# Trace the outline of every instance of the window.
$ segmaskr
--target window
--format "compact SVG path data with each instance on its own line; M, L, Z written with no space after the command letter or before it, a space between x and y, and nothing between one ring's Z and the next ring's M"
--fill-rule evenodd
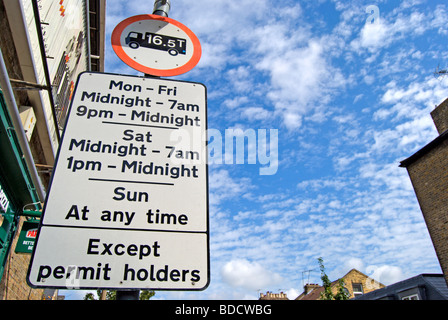
M398 298L401 300L421 300L422 298L421 292L419 286L416 287L412 288L410 288L397 292Z
M353 293L354 297L355 297L359 296L363 294L363 288L361 283L352 283Z
M419 300L419 298L418 294L411 294L413 295L404 296L400 299L403 300Z

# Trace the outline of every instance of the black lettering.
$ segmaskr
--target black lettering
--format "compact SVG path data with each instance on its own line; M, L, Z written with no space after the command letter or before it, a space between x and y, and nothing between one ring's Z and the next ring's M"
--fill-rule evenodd
M188 217L185 215L180 215L178 219L179 223L179 224L183 225L187 225L188 223Z
M85 98L90 99L93 103L96 95L96 93L94 93L88 94L88 93L84 91L82 94L81 99L81 101L84 101Z
M92 243L96 242L100 243L100 239L89 239L88 248L87 250L87 254L99 254L99 252L96 252L92 250L99 248L98 247L98 245L95 245Z
M170 273L170 279L175 282L179 281L180 273L180 271L176 269L173 269Z
M132 132L133 134L133 130L126 130L122 133L127 137L123 137L123 140L128 141L133 140L133 137L134 139Z
M104 250L102 250L104 251L100 254L103 255L106 253L109 255L113 255L112 254L110 251L110 247L114 244L109 244L103 243Z
M198 282L200 279L200 274L199 276L200 271L198 270L193 270L191 273L192 276L190 280L194 282Z
M145 269L141 269L137 272L137 276L138 280L143 281L145 281L148 277L148 271Z
M74 218L77 220L79 220L80 219L77 205L73 205L70 209L65 219Z
M125 266L123 280L126 281L128 280L128 275L130 275L130 281L134 281L135 279L135 271L132 267L131 269L128 264L125 264Z
M87 275L90 274L90 279L92 280L94 279L94 275L95 271L94 268L90 267L78 267L77 272L77 278L79 279L82 271L83 274L82 279L87 279Z
M137 252L138 248L135 244L131 244L130 246L129 244L127 251L128 255L132 256L136 256L137 255L136 250Z
M116 249L120 248L124 248L126 247L122 244L118 244L115 246L114 253L119 256L120 256L124 254L125 252L124 250L120 252Z
M80 148L81 151L84 151L85 141L86 140L80 140L82 141L78 142L74 139L71 139L70 145L69 146L69 150L72 151L73 147Z
M120 201L125 199L125 194L120 192L120 191L124 191L126 189L123 187L118 187L114 189L114 194L117 195L112 198L115 200ZM117 197L118 196L120 197Z
M39 270L37 278L37 282L39 282L43 279L44 279L48 278L51 274L52 269L51 268L50 266L44 265L39 267Z
M168 279L168 265L164 265L166 266L162 269L159 269L156 274L156 277L158 281L167 281Z

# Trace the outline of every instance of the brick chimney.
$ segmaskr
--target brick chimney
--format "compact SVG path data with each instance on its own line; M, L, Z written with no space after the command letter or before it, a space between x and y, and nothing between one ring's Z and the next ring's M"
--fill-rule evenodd
M318 288L321 286L318 284L306 284L304 287L304 293L305 295L311 292L313 289Z
M448 130L448 99L447 99L443 102L432 111L431 114L432 117L438 132L440 134L447 130Z
M260 293L260 297L259 300L289 300L286 294L282 292L278 293L274 293L267 291L267 293L266 294Z

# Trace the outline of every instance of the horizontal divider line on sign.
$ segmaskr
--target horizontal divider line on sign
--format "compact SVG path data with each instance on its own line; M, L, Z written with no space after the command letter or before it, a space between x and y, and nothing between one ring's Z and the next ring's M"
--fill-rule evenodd
M208 234L208 231L195 231L173 230L167 230L149 229L129 228L107 227L84 226L63 225L43 224L42 224L42 227L62 228L81 229L86 229L107 230L113 230L132 231L157 232L178 233L199 234Z
M180 128L176 127L161 126L153 125L138 124L130 123L114 122L110 121L102 121L103 124L109 124L120 125L131 126L144 127L157 128L166 129L177 130Z
M157 182L143 181L125 180L104 179L94 178L90 178L87 180L91 181L110 182L128 183L141 184L150 184L161 185L174 186L174 183L167 183Z

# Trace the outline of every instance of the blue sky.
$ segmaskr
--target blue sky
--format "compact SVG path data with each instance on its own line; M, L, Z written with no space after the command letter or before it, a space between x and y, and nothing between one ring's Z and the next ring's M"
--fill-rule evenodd
M192 71L172 78L206 84L208 91L208 127L225 136L225 131L231 129L255 132L258 140L261 132L268 132L267 139L278 133L278 143L270 146L271 166L277 167L275 174L260 175L261 162L239 164L211 163L209 167L210 208L211 282L207 290L200 292L156 292L155 299L257 299L259 291L287 292L291 300L302 292L304 282L321 283L317 259L322 256L330 279L334 280L354 268L387 285L421 273L442 273L406 169L398 167L400 162L438 136L429 113L448 96L448 79L434 76L435 69L448 67L447 37L448 33L448 5L442 0L374 1L342 1L334 0L286 1L172 0L171 17L189 27L200 39L203 51L201 61ZM110 46L110 33L119 22L131 16L151 12L152 6L143 6L140 0L107 0L106 72L135 75L143 75L121 62Z

